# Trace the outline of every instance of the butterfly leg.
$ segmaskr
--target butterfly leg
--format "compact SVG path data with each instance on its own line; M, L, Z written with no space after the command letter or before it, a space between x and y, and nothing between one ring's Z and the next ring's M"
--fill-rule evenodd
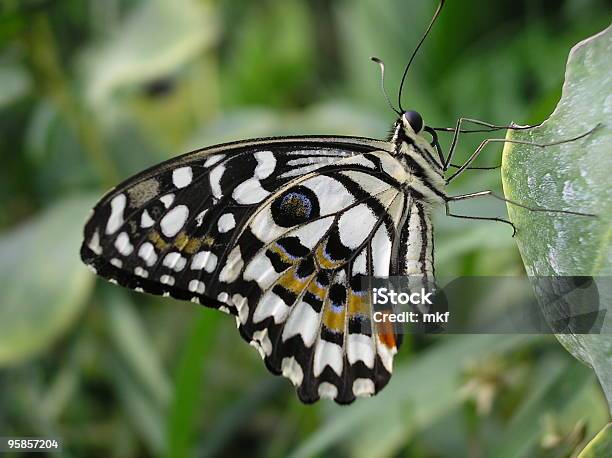
M431 144L436 150L442 164L445 164L446 162L443 151L439 142L437 134L436 129L426 126L424 130L432 135L432 140ZM493 170L501 168L501 164L496 166L486 167L467 167L466 170ZM459 168L460 165L449 163L444 170L448 170L448 167Z
M464 219L478 220L482 220L500 222L510 225L513 229L513 233L512 236L514 237L516 233L516 227L511 221L504 219L496 217L483 217L475 216L461 215L455 214L450 212L449 201L454 200L461 200L462 196L457 196L453 197L450 197L445 204L446 214L447 216ZM478 192L474 194L479 194ZM476 195L472 197L477 197Z
M477 149L475 150L464 164L446 180L447 185L449 183L467 168L478 156L487 145L493 143L507 143L528 145L542 148L572 142L588 136L598 128L599 128L601 124L597 124L594 128L582 134L569 139L559 140L554 142L542 143L532 142L519 140L503 139L498 138L494 139L487 139L481 142ZM449 158L451 157L451 153L449 153Z
M596 215L587 213L565 210L554 210L537 207L528 206L495 194L492 190L488 190L472 193L455 196L448 196L446 203L446 213L448 216L459 217L467 219L480 219L498 221L512 225L514 231L513 236L516 234L516 228L513 223L504 219L493 217L474 217L451 214L450 212L448 203L451 201L465 200L485 196L489 196L494 198L530 211L536 212L559 213L575 215L580 216L597 217Z
M493 170L500 169L502 165L500 164L499 164L495 166L481 167L466 167L465 170ZM458 169L462 166L455 164L452 163L448 165L450 167Z
M452 157L456 149L458 141L459 133L480 132L489 132L499 130L506 130L510 129L517 130L524 130L536 127L530 125L526 126L510 125L497 125L490 123L470 118L462 117L458 119L454 128L435 128L432 130L441 130L449 132L453 131L453 137L447 158L444 162L444 170L447 170L451 163ZM487 129L468 131L461 130L462 123L468 123L466 122L486 127Z

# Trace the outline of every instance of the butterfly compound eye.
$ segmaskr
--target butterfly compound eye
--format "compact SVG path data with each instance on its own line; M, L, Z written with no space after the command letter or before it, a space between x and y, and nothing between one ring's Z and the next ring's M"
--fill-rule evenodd
M414 111L406 111L403 115L405 119L410 125L415 133L419 133L423 128L424 124L421 116L418 112Z

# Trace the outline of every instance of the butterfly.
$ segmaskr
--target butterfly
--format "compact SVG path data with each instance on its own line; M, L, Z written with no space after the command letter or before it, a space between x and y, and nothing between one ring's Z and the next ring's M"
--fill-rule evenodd
M386 325L372 323L370 295L360 287L362 276L418 275L433 277L433 247L430 204L444 202L442 167L429 143L419 136L405 116L396 123L392 142L356 137L299 137L269 138L231 143L195 151L165 162L139 174L116 187L98 203L85 227L81 257L97 274L134 290L191 300L236 316L240 335L259 350L269 371L286 376L295 384L301 401L313 402L322 396L347 404L359 396L376 394L389 381L394 357L400 344L400 336ZM371 323L372 333L363 332Z
M426 126L419 112L401 109L401 85L398 115L388 140L343 136L303 136L264 138L228 143L196 150L149 168L115 187L98 202L85 226L80 258L98 275L129 289L191 301L234 315L241 337L256 348L271 373L285 375L295 386L299 399L308 404L327 397L343 405L377 393L387 385L393 371L393 360L401 344L401 332L389 323L373 321L371 292L362 279L370 277L410 276L427 282L434 282L434 246L431 213L436 206L448 206L449 201L483 194L449 197L445 190L448 181L467 168L473 157L449 178L445 179L454 147L445 158L436 137L436 129ZM403 77L441 9L443 0L407 66ZM461 131L459 122L454 130L456 136Z

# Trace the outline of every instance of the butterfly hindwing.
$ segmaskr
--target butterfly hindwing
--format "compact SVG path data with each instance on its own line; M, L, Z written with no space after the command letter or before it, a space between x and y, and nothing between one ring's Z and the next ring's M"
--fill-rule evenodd
M393 251L409 201L400 188L405 179L405 170L388 152L388 143L366 139L301 137L282 139L268 139L224 145L183 155L147 170L113 189L99 202L87 224L81 256L99 275L133 289L195 301L236 315L241 336L258 348L270 371L290 377L303 401L312 402L323 396L333 398L338 402L349 403L357 396L374 394L388 382L399 340L394 330L372 322L370 296L360 280L370 275L387 276L399 270Z
M370 275L389 276L391 267L391 250L396 231L396 222L405 201L404 194L393 186L350 204L333 216L313 222L270 243L246 267L245 271L251 279L257 271L255 292L248 299L238 296L239 326L244 337L258 348L270 371L288 376L298 388L298 394L304 402L314 402L320 397L330 397L341 403L351 402L358 396L374 394L386 384L392 370L392 359L399 346L399 340L393 329L376 324L372 333L370 292L364 288L363 279ZM277 253L281 253L282 262L278 262Z

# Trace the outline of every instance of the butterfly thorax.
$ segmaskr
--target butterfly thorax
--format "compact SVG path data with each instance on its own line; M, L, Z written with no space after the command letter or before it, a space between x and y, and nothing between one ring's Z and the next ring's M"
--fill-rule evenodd
M446 196L443 169L436 151L424 136L415 132L409 124L401 118L395 122L390 142L394 144L394 156L404 167L408 173L408 179L404 185L405 192L427 204L436 205L445 203Z

